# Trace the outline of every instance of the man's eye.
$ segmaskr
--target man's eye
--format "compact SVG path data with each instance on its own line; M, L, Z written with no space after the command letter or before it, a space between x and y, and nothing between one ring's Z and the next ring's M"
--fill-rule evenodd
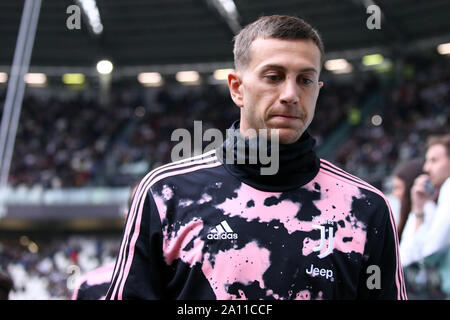
M275 82L281 80L281 76L273 74L268 74L270 75L267 75L264 77L270 81Z
M307 78L301 78L301 83L304 84L308 85L312 83L313 81Z

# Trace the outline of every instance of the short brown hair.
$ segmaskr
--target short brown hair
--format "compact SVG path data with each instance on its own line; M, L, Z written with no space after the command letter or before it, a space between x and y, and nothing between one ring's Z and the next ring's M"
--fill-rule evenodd
M440 144L444 146L446 149L447 156L450 157L450 134L446 134L444 135L435 135L428 137L427 142L427 148L428 150L431 146Z
M239 32L239 34L234 37L234 51L233 49L235 68L238 69L245 68L248 64L250 60L250 55L249 51L251 43L258 37L294 40L298 39L311 40L316 44L320 51L321 55L321 63L323 62L324 52L324 46L321 38L318 32L302 19L297 17L282 15L272 15L270 16L263 16L254 22L248 25Z

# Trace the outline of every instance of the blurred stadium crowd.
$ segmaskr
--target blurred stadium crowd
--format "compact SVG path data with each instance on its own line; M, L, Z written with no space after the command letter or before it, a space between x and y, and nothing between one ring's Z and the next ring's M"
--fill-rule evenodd
M114 261L117 254L120 240L119 236L73 235L68 237L58 236L50 238L39 235L32 237L22 236L18 241L14 239L2 240L0 247L0 270L7 270L15 286L10 294L9 299L14 300L66 300L70 298L79 276L100 266Z
M106 107L101 106L95 99L82 94L66 99L28 95L24 100L9 179L10 186L54 188L63 188L93 186L126 186L153 168L171 161L171 149L179 141L171 141L171 133L178 128L185 128L193 134L194 121L201 120L203 132L209 128L218 128L225 136L225 131L233 121L239 119L239 108L233 104L227 88L212 85L193 89L180 87L156 89L149 98L140 90L124 90L112 92L112 102ZM345 121L348 110L363 103L368 91L373 89L363 81L348 83L337 83L330 81L325 87L320 95L315 117L310 130L320 143L340 122ZM4 92L0 101L4 103Z
M171 133L178 128L185 128L192 132L195 119L203 121L203 129L216 128L224 132L234 120L238 119L239 109L233 105L227 90L219 86L153 88L150 95L144 94L144 89L114 90L110 104L102 106L88 96L81 95L67 100L28 95L24 101L10 176L10 185L15 186L58 188L93 186L126 186L153 168L170 161L171 148L178 142L171 140ZM397 82L383 74L372 73L366 78L357 78L346 82L327 81L319 97L315 118L309 130L320 146L341 125L349 121L350 110L361 107L370 95L378 94L382 102L376 110L383 122L374 125L370 117L351 124L352 131L349 139L335 149L328 159L349 172L364 179L389 194L388 181L395 165L408 159L424 156L425 140L427 135L450 128L450 60L445 57L421 57L407 59L400 73L403 79ZM76 266L80 272L86 272L114 259L120 236L116 237L76 236L39 241L39 252L31 252L28 247L15 240L2 241L0 248L0 266L11 274L15 286L10 299L69 299L72 291L67 286L70 277L69 266ZM4 103L5 92L0 92L0 106Z
M232 102L226 89L215 86L206 86L190 90L186 88L168 88L156 89L149 98L140 90L130 90L114 91L111 103L106 107L102 106L94 99L82 94L65 100L52 97L27 96L24 101L9 180L10 184L15 187L22 185L27 187L60 188L91 186L126 186L150 170L162 164L170 162L171 149L179 141L171 141L171 133L178 128L185 128L193 132L194 120L202 120L203 131L209 128L217 128L224 133L231 123L239 117L239 110ZM380 125L373 125L370 117L355 124L350 138L342 145L338 146L329 159L346 170L381 188L385 179L398 161L423 156L423 143L428 134L444 129L449 125L449 59L426 59L422 57L413 60L404 66L405 80L400 85L380 84L379 78L355 79L349 83L327 82L321 92L310 131L319 144L342 123L348 120L350 110L361 107L370 94L380 94L382 101L376 111L383 121ZM0 104L4 101L5 95L4 91L0 96Z
M368 181L380 189L385 187L386 177L390 176L395 165L402 161L415 158L423 158L425 153L425 140L431 134L442 132L450 128L450 60L445 58L437 59L429 59L422 57L417 57L405 63L404 74L406 79L398 85L381 87L380 91L383 102L380 109L376 111L384 121L378 126L372 126L370 118L360 125L356 127L351 136L338 150L332 161L349 172Z

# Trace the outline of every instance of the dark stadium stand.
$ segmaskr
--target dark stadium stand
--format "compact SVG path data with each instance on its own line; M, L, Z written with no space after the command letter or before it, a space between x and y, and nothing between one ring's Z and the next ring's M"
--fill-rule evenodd
M374 113L380 115L383 120L382 125L374 126L371 122L371 115L366 119L362 119L361 125L355 128L346 142L338 148L338 152L330 159L346 170L382 189L386 178L390 175L395 165L400 161L424 156L425 141L428 135L435 133L444 133L450 131L450 63L449 58L433 57L415 57L410 59L404 69L405 80L399 84L388 84L380 91L382 99Z
M225 136L225 131L233 121L239 119L239 109L232 102L227 88L215 86L191 89L178 86L173 88L154 89L150 99L145 99L143 89L124 99L128 92L114 92L113 102L106 107L100 106L95 100L84 98L82 93L70 99L59 99L55 97L44 98L34 95L27 96L24 102L10 174L9 183L16 187L21 185L27 187L40 186L44 188L62 188L96 186L127 186L154 167L170 162L170 151L178 141L171 141L171 133L177 128L185 128L193 133L194 120L201 120L203 129L218 128ZM346 121L348 110L363 103L368 89L361 82L348 84L331 81L325 85L319 99L314 120L310 128L311 133L315 136L319 143L337 127L341 122Z
M14 287L9 298L13 300L65 300L70 299L77 278L84 273L104 264L114 261L119 245L119 234L89 234L65 235L56 233L51 237L39 233L28 236L23 235L19 237L3 235L0 247L0 270L7 270L14 283Z
M170 151L178 141L171 141L171 133L177 128L186 128L192 133L195 119L203 121L203 130L216 127L225 134L225 130L239 115L239 109L233 105L227 89L221 86L208 86L192 89L176 87L152 89L151 97L147 97L143 88L115 93L111 103L106 107L100 106L95 99L84 98L82 93L68 100L51 97L46 99L31 95L25 99L9 181L12 186L23 185L29 187L37 185L47 188L60 188L94 186L126 186L157 166L170 162ZM352 173L365 179L381 188L386 177L398 161L423 155L423 141L429 133L444 130L448 125L449 60L445 58L412 58L404 70L413 70L401 84L391 83L386 75L377 78L353 79L349 84L330 79L325 85L319 97L315 117L309 130L317 140L319 149L328 136L333 136L340 125L348 123L349 113L353 108L361 109L371 95L381 94L381 98L374 110L357 124L351 125L350 137L340 145L334 145L331 160ZM372 125L371 118L374 114L381 115L383 122L378 126Z

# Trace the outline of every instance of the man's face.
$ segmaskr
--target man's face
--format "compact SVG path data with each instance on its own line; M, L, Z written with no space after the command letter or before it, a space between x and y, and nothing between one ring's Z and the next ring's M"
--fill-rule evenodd
M431 146L426 153L426 160L424 166L424 172L429 175L431 184L437 188L441 187L447 178L450 177L450 157L447 155L445 146L441 144L437 144Z
M278 129L280 143L285 144L293 143L298 140L310 124L313 118L319 90L324 83L318 81L320 70L320 51L314 42L310 40L284 40L272 38L256 38L250 46L250 62L244 70L238 70L230 74L228 79L231 95L237 106L241 107L241 119L240 127L243 134L249 129L269 129L269 134L271 129Z

